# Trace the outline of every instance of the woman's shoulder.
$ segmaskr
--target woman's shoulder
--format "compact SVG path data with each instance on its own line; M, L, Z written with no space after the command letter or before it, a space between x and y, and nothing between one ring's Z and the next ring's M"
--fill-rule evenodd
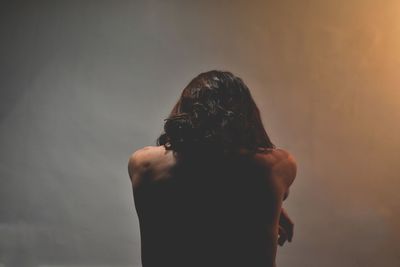
M128 163L128 170L130 178L134 185L139 184L142 180L144 176L150 179L154 176L158 176L166 171L174 162L174 158L171 151L166 150L164 146L146 146L135 151L130 155Z
M164 146L146 146L144 147L139 149L135 151L130 155L129 160L129 164L130 164L143 167L149 167L153 163L158 161L163 160L171 154L171 151L166 150Z
M268 169L269 173L272 173L271 177L277 177L284 180L288 187L290 186L296 176L297 170L297 163L293 155L288 151L284 149L280 148L273 148L269 149L265 149L263 152L256 153L255 157L257 161L267 169Z
M146 146L144 147L139 149L135 151L131 154L130 159L141 160L150 160L166 154L167 152L164 146Z
M256 157L270 164L275 164L282 161L283 160L295 161L294 156L288 151L282 148L262 148L264 149L260 149L260 151L256 153Z

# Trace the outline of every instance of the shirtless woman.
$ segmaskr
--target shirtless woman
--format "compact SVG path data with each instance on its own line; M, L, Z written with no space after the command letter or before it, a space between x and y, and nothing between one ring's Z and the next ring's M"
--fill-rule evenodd
M132 182L135 205L140 224L142 267L178 267L205 266L234 267L238 266L261 267L275 267L277 244L282 245L286 240L291 241L293 234L293 223L281 206L296 175L296 163L292 155L282 149L277 149L270 140L261 121L260 113L247 87L240 78L229 72L209 71L196 76L185 88L164 125L164 131L158 139L157 146L148 146L134 152L129 159L128 170Z

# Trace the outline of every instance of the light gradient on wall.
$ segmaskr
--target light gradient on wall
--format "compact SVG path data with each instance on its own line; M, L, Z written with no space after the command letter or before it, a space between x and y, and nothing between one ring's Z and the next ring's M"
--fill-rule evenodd
M335 1L153 1L3 1L0 13L0 176L0 266L11 267L69 266L140 266L140 237L127 170L127 161L130 153L143 146L152 145L162 128L162 123L184 86L198 73L212 69L230 70L242 78L249 86L262 112L263 120L274 143L292 152L299 163L298 176L285 206L295 222L295 236L293 242L278 250L278 266L315 267L400 266L400 194L396 191L399 185L400 133L400 3L396 1L345 0Z

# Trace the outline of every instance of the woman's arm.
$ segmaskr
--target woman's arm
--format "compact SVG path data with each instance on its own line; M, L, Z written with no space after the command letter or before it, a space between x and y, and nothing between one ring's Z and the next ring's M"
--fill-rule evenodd
M289 188L292 184L296 176L297 172L297 164L294 158L291 154L286 151L282 149L277 149L276 153L278 158L279 158L274 165L273 169L275 174L281 182L281 184L284 189L284 193L283 200L287 198L289 194ZM286 241L291 242L293 237L294 229L294 224L285 209L282 206L279 221L279 234L278 243L281 247Z
M294 231L294 225L293 221L292 221L284 208L282 206L279 221L279 229L278 236L279 234L278 243L282 247L286 241L291 242L293 237Z

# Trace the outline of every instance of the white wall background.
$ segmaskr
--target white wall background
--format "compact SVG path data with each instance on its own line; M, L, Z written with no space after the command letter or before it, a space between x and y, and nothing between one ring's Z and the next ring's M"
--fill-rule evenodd
M162 127L162 123L184 86L198 73L212 69L230 70L244 79L251 89L261 110L267 130L275 144L294 153L299 165L298 178L285 205L296 223L294 241L278 251L278 266L315 267L400 266L400 196L399 192L400 126L400 2L386 0L291 1L0 1L0 267L78 266L140 266L140 240L127 169L128 156L137 148L153 144Z

